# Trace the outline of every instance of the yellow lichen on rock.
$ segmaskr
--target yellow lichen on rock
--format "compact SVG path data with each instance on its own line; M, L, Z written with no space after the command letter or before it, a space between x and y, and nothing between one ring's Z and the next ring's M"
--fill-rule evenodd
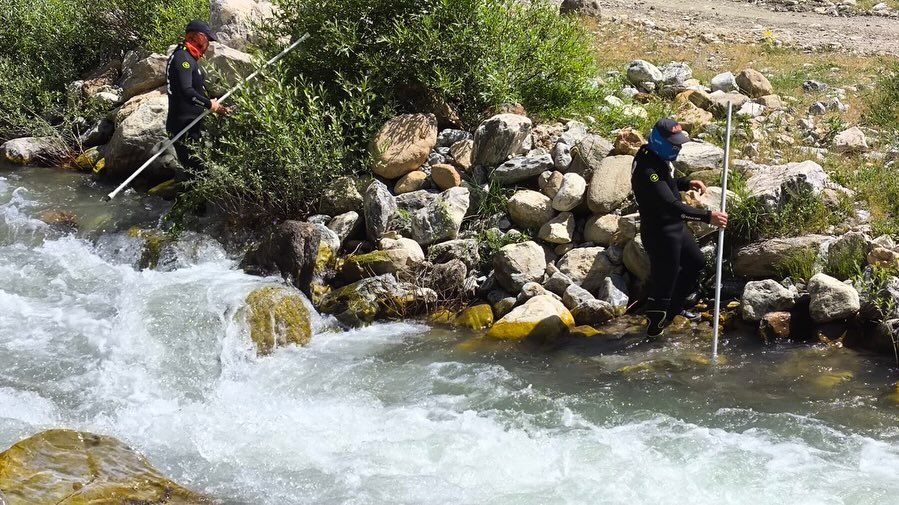
M522 340L526 338L552 338L560 336L575 326L574 317L563 304L551 296L541 295L530 299L523 305L514 309L507 315L495 323L488 333L488 337L504 340Z
M480 304L463 310L452 322L453 326L475 330L481 330L489 328L493 325L494 321L492 308L487 304Z
M0 485L7 505L111 505L134 504L172 505L207 505L213 503L209 499L171 482L154 468L142 456L114 438L66 430L51 430L33 436L14 445L0 455Z
M293 344L304 346L310 342L312 335L311 315L300 294L279 286L267 286L255 290L247 296L246 319L249 326L251 339L256 345L257 353L261 356L269 355L275 348Z

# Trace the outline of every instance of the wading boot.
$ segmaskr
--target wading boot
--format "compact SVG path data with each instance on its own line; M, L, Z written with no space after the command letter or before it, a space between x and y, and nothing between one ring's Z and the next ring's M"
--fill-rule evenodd
M647 307L645 311L645 315L648 320L647 336L651 337L656 337L660 336L671 322L667 317L667 311L670 300L657 300L650 298L647 302Z

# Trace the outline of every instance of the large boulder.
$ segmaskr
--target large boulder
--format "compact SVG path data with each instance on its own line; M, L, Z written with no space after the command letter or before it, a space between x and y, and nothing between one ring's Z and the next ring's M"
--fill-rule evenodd
M614 267L602 247L586 247L572 249L561 258L558 263L559 270L576 284L591 292L595 292L602 286L604 279L612 273Z
M299 293L279 286L266 286L255 290L248 295L243 315L248 325L251 339L255 345L257 354L263 356L271 354L276 348L291 345L306 346L311 340L313 331L310 311Z
M754 171L753 175L747 180L746 185L751 197L757 199L767 207L771 209L778 209L783 207L787 202L792 194L807 192L817 195L828 188L846 191L831 181L828 175L818 163L811 161L805 161L800 163L763 167Z
M614 145L603 137L596 135L588 135L579 142L572 146L571 153L573 159L568 171L582 175L586 180L590 180L594 172L601 166L602 162L614 149Z
M395 239L386 238L379 240L379 250L367 253L350 255L346 258L341 269L341 275L347 282L354 282L365 278L408 271L421 265L425 259L424 253L420 245L413 240L404 238Z
M488 119L479 125L474 136L471 161L473 166L494 167L503 163L513 156L523 153L526 139L530 136L533 125L529 118L515 114L499 114Z
M360 326L373 321L379 316L396 317L408 317L424 311L437 300L437 295L432 289L416 287L408 283L399 283L393 275L387 274L368 278L332 291L324 296L319 307L323 313L334 315L341 323L351 326Z
M854 287L822 273L818 273L808 281L808 289L810 297L810 313L813 320L818 323L824 323L844 319L855 315L860 309L860 299L858 291Z
M530 299L523 305L514 309L504 317L495 323L493 327L488 331L487 336L491 338L506 340L522 340L527 338L550 339L563 335L575 325L573 316L563 304L551 296L537 296Z
M560 6L560 14L575 14L590 17L601 17L601 8L599 2L596 0L563 0Z
M568 173L563 175L560 186L553 198L552 206L556 210L562 212L572 211L580 205L584 200L587 187L587 183L581 175L574 173Z
M643 89L649 91L654 91L657 84L662 82L664 77L660 69L654 65L644 60L635 60L629 63L626 71L628 80L632 84L639 89Z
M236 49L243 49L250 43L256 41L256 35L253 29L274 17L275 10L271 2L263 0L210 0L210 25L220 43Z
M166 84L166 76L165 71L168 57L164 55L155 53L148 55L139 51L133 51L125 56L122 70L122 74L119 84L123 91L123 99L127 100L133 97L146 93Z
M752 98L758 98L766 95L770 95L774 92L773 87L769 81L764 75L757 71L752 69L746 69L736 76L735 80L741 91Z
M623 262L628 271L637 279L641 282L645 283L649 279L651 272L651 262L648 254L642 242L642 238L638 235L624 247Z
M120 441L111 437L66 430L51 430L42 432L16 443L0 455L0 502L10 505L47 504L88 504L103 505L126 504L211 505L212 500L178 485L166 478L141 455Z
M552 206L552 200L547 196L539 192L530 190L520 190L513 195L508 201L507 208L512 222L517 226L524 228L537 228L542 226L549 221L555 216L555 212Z
M689 142L684 144L674 164L675 168L688 175L697 171L717 169L720 170L723 166L724 150L712 144L696 142Z
M168 109L168 100L165 95L153 92L147 99L141 101L134 111L122 120L106 148L105 175L115 179L122 179L128 176L154 154L168 138L165 129L165 125ZM143 175L152 179L166 179L171 177L170 167L174 159L174 150L170 149L169 155L160 157Z
M413 213L411 226L412 238L420 244L427 245L457 238L463 220L470 206L470 194L469 189L462 187L453 187L439 194L436 199L424 208Z
M537 237L547 243L556 244L568 244L572 242L575 228L575 220L573 214L569 212L561 212L558 216L544 224L540 229Z
M24 137L7 141L0 146L3 161L17 165L50 165L62 157L66 151L66 145L58 137Z
M527 241L522 243L505 245L493 257L494 275L499 285L508 292L518 293L527 282L541 282L547 266L544 250L536 242Z
M396 179L421 167L427 160L437 141L437 118L432 114L404 114L391 119L382 127L369 146L369 151L373 159L372 170L375 174L388 179Z
M204 72L207 76L207 88L212 96L221 96L230 88L238 83L242 78L250 73L254 67L254 60L252 55L213 41L203 59Z
M311 285L320 254L329 254L321 248L322 242L321 231L315 224L289 220L281 223L264 238L257 247L247 253L239 267L252 274L263 275L280 274L291 280L293 284L305 294L311 297ZM331 250L330 255L337 252Z
M391 221L398 211L398 207L396 199L390 192L385 184L374 179L370 184L366 190L364 196L364 204L363 208L366 226L366 233L370 241L377 241L387 231Z
M620 216L613 214L608 214L604 215L595 215L588 219L585 225L584 232L584 239L595 244L605 247L611 245L615 240L616 234L618 233Z
M553 169L554 165L552 158L549 154L540 154L535 156L517 157L503 163L493 171L491 176L494 181L504 185L509 185L525 181L539 175L545 171Z
M627 200L631 192L631 177L633 156L612 156L604 158L593 174L589 187L587 202L590 210L598 214L607 214L620 208Z
M745 286L742 296L742 318L751 321L759 321L768 313L791 310L795 306L799 293L795 288L789 289L774 280L768 279L759 281L748 282Z
M741 248L736 252L733 266L735 275L746 278L755 279L773 277L781 275L785 261L798 255L809 252L817 254L823 243L830 239L830 237L821 235L807 235L809 236L773 239L758 242Z

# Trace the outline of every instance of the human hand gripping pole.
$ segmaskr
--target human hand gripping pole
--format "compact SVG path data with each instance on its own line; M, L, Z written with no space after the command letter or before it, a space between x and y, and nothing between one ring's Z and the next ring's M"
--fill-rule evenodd
M713 315L713 333L712 352L711 359L712 363L716 363L720 321L720 311L721 284L724 242L724 228L719 228L718 234L718 241L716 265L715 290L715 303ZM732 103L728 102L723 166L721 203L720 212L725 214L726 210L727 186L729 167L732 112ZM726 217L724 222L726 226Z
M211 112L211 109L207 109L173 137L165 142L161 148L113 191L101 199L107 202L114 198L123 190L141 173L166 151L178 140ZM287 54L294 49L302 42L310 36L306 33L286 48L280 53L269 60L257 70L242 80L223 95L217 99L218 103L222 103L233 94L243 88L243 86L257 77L264 69L280 60Z

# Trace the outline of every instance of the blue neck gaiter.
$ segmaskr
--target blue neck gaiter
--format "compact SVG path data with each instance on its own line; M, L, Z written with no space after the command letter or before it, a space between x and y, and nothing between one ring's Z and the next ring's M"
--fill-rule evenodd
M677 157L680 151L680 146L676 146L667 141L656 129L653 129L650 136L648 145L650 150L666 161L674 161Z

